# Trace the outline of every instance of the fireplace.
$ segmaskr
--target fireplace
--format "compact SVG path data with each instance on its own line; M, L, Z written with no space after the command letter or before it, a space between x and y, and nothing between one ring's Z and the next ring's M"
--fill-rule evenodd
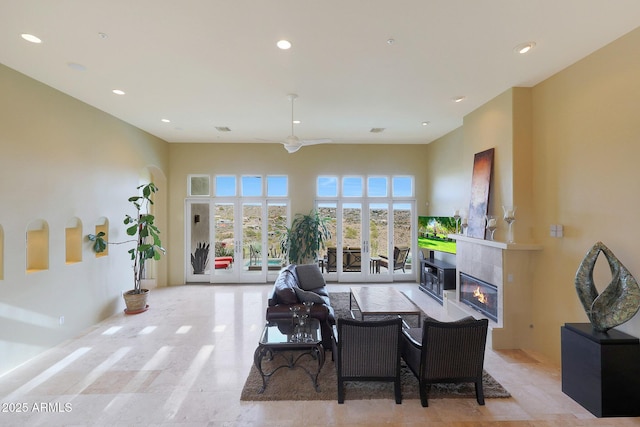
M482 313L494 321L498 321L498 290L496 286L461 272L460 275L460 301L465 304Z

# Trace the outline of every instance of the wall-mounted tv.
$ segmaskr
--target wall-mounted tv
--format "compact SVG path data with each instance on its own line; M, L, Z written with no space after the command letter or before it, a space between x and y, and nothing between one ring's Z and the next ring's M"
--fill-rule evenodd
M452 217L418 216L418 247L434 251L456 254L456 241L448 238L446 235L456 233L456 220Z

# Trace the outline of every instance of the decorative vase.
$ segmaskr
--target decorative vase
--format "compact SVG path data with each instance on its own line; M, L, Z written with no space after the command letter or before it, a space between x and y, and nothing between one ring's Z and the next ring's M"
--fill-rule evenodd
M148 298L149 290L147 289L141 289L141 293L137 294L134 290L130 290L124 293L123 296L126 305L125 314L136 314L144 312L148 309L147 298Z

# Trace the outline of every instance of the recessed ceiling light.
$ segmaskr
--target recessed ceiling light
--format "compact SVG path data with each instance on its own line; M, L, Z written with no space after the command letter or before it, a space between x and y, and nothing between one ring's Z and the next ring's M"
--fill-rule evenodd
M101 32L98 33L99 38L103 39L107 39L108 37L109 36L105 33Z
M529 52L536 46L536 42L528 42L519 45L514 48L514 52L515 51L520 54L525 54Z
M111 91L114 92L112 93L119 95L125 95L125 92L119 89L115 89Z
M461 102L466 98L463 96L458 96L453 98L452 97L452 101L457 103Z
M395 42L396 41L392 38L388 38L390 39L387 39L386 43L389 45L393 45Z
M37 44L42 43L42 40L34 35L25 33L21 34L21 36L24 40L25 40L32 43L36 43Z
M374 128L376 127L370 129L371 134L372 133L380 133L384 132L385 128Z
M287 40L286 40L282 39L284 40L279 40L277 43L277 47L283 50L286 50L291 48L292 44Z
M86 71L86 67L83 65L78 63L70 62L66 64L68 65L68 67L76 71Z
M218 126L214 127L220 132L229 132L232 130L229 127L225 126Z
M424 121L423 123L422 121L422 126L427 126L431 123L428 121Z
M171 120L167 119L164 118L160 120L165 123L170 123L170 121Z
M293 124L299 124L302 122L299 120L293 120Z

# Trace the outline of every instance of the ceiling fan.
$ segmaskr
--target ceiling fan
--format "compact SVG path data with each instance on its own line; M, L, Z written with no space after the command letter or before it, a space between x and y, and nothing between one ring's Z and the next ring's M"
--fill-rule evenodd
M332 142L332 140L327 138L313 139L308 139L302 140L297 137L294 132L294 101L298 98L298 94L290 94L286 97L291 101L291 134L285 138L282 142L285 148L289 153L293 153L299 150L302 146L319 144Z

